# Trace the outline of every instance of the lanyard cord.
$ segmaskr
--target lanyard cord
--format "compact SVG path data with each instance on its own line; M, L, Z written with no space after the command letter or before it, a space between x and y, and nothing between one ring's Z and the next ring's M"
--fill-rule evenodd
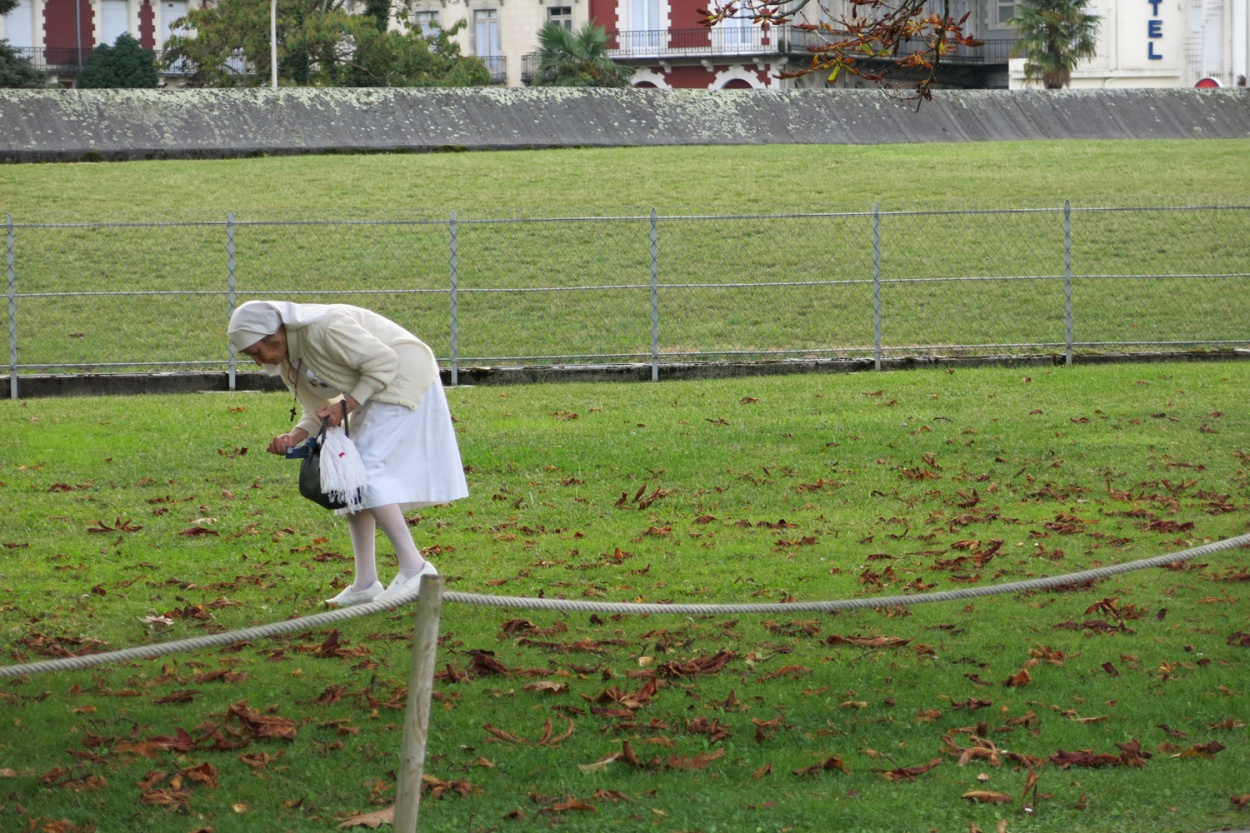
M290 421L294 422L296 417L298 400L298 389L300 380L302 365L302 357L297 360L297 364L293 371L293 392L295 399L290 411Z

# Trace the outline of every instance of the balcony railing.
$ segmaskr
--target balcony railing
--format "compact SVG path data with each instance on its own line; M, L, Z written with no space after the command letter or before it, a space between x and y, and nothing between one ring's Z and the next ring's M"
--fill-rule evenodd
M13 51L21 58L29 60L33 67L41 72L66 74L79 72L92 52L91 48L63 47L16 47ZM158 72L164 75L184 75L190 72L189 66L185 60L178 62L167 68L162 65L163 50L153 50ZM227 67L236 74L246 75L255 73L241 56L229 59Z
M12 49L18 57L28 60L34 68L44 72L77 72L83 65L93 49L85 46L81 48L75 47L16 47Z
M526 85L530 84L537 71L541 58L541 52L530 52L521 57L522 66L521 73L521 82Z
M807 43L816 44L821 41L814 34L785 25L775 25L765 29L761 27L724 27L658 30L628 30L607 32L609 55L614 59L623 60L645 58L674 57L713 55L775 55L807 52Z
M506 56L477 56L485 65L490 75L490 84L506 84L507 79L506 68Z
M613 59L624 61L651 58L671 58L692 56L775 55L809 55L812 47L818 47L827 41L819 31L810 31L787 25L774 25L766 29L756 26L656 30L608 31L609 54ZM988 39L979 47L961 47L942 58L945 63L976 64L1007 64L1015 39ZM925 48L922 41L914 41L900 45L900 53L904 54Z
M1017 40L1010 38L986 39L981 46L973 47L959 46L952 52L943 56L942 63L953 64L1007 64ZM903 55L927 48L923 41L909 41L900 46L899 53Z

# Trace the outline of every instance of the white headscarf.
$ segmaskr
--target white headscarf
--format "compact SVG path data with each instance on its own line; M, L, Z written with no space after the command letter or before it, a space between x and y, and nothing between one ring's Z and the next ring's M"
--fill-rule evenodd
M277 301L248 301L236 308L231 316L227 331L233 350L241 352L266 337L275 333L284 325L289 329L299 329L324 317L331 310L327 304L301 304Z

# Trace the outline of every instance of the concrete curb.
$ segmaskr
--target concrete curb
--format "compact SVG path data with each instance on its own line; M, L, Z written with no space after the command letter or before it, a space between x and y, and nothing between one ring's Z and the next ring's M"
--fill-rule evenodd
M72 396L145 395L230 391L228 374L224 370L180 373L56 374L18 375L18 399ZM576 382L651 382L652 366L647 363L628 364L491 367L459 367L456 377L459 386L538 384L560 384ZM874 371L873 358L850 358L842 359L801 359L754 362L700 362L659 364L659 381L702 380L800 374L862 373ZM1060 354L1016 356L912 356L883 358L882 371L940 367L957 370L984 367L1044 368L1065 365L1065 358ZM1074 357L1074 365L1177 362L1225 362L1250 360L1250 350L1229 350L1082 355ZM237 372L235 390L263 392L286 390L279 379L260 372ZM451 385L451 371L443 368L441 376L444 385ZM9 389L10 376L0 376L0 389Z

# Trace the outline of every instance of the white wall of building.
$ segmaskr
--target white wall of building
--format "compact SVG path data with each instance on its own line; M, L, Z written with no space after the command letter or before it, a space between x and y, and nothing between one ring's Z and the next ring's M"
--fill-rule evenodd
M6 15L0 17L0 40L7 40L10 46L20 48L39 46L42 33L36 30L35 21L42 16L34 14L33 5L33 0L22 0L21 4Z
M1213 77L1225 86L1231 86L1250 73L1247 62L1250 27L1249 0L1097 0L1089 5L1090 12L1101 16L1097 56L1080 64L1072 76L1070 88L1192 87L1203 77ZM1011 61L1010 88L1025 89L1022 58Z

